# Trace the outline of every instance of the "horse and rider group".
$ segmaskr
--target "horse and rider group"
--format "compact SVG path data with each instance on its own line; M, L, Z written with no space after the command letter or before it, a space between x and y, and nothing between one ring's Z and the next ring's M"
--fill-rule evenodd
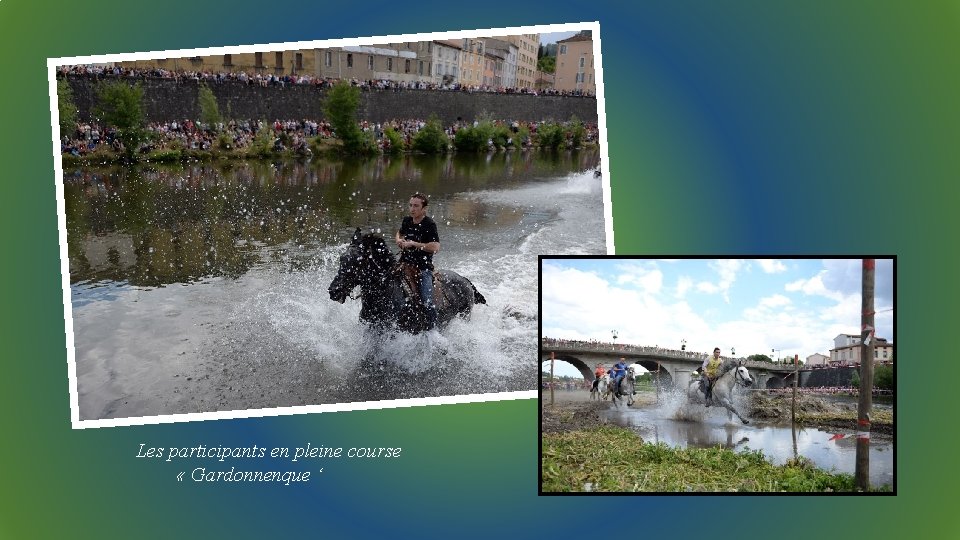
M742 361L721 358L719 348L715 348L712 356L705 359L691 380L687 389L687 397L690 402L702 404L706 407L717 406L727 409L730 416L735 415L745 424L749 422L735 408L733 396L735 386L750 387L755 381ZM595 378L591 391L591 399L606 399L609 395L616 405L617 399L625 395L628 397L628 405L632 404L635 391L635 379L634 368L627 365L623 357L609 370L601 363L597 364L594 372Z

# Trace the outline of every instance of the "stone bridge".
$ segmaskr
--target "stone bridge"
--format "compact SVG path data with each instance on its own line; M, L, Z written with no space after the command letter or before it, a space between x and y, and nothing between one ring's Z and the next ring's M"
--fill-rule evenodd
M600 343L590 344L575 342L561 342L550 340L541 340L540 353L541 362L550 360L552 353L555 360L567 362L578 369L586 381L592 382L595 377L593 372L597 363L602 362L608 369L622 357L628 365L638 364L660 379L660 384L667 386L677 386L684 388L689 383L691 376L701 365L707 354L694 352L623 344L616 345ZM782 365L738 359L744 361L746 366L757 381L755 388L782 388L793 384L794 370L792 366ZM800 386L804 382L805 376L809 374L809 370L800 370Z

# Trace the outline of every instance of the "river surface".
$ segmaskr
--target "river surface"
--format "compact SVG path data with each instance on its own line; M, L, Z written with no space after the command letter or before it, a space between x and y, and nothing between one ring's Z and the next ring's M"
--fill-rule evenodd
M600 416L614 424L629 428L639 434L646 442L657 443L662 442L670 446L682 448L690 447L703 448L720 446L738 451L759 450L774 464L781 465L799 456L809 459L820 469L851 474L855 473L856 437L851 431L799 427L793 428L790 423L780 424L753 420L746 426L736 418L728 419L727 410L684 404L682 399L664 392L659 405L611 408L602 412ZM873 433L870 446L869 475L871 485L878 487L886 484L892 488L894 484L894 442L892 436ZM582 390L558 391L554 393L556 401L584 401L589 399L589 394ZM856 397L830 396L823 399L856 407ZM874 404L874 408L890 410L891 406L888 399Z
M65 170L64 181L72 319L80 416L82 420L537 389L537 324L538 254L606 254L602 179L594 177L599 151L561 153L500 153L482 156L380 158L354 162L249 162L158 167ZM337 272L338 260L356 227L392 237L406 211L410 194L424 192L430 197L428 212L438 224L442 248L434 263L470 278L489 303L476 306L470 321L456 321L441 335L370 335L358 321L359 299L340 304L330 300L326 289ZM372 360L389 368L382 375L360 369Z

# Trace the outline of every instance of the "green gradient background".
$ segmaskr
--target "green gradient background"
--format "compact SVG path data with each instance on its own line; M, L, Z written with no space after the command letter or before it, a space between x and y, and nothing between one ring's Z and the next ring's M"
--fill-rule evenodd
M663 534L685 536L706 504L722 523L711 538L837 536L896 538L919 533L931 538L958 537L960 520L952 505L958 437L948 413L958 409L947 386L956 370L941 358L951 355L958 261L955 236L960 166L960 8L956 2L796 2L794 6L768 2L646 2L627 8L605 1L503 6L447 2L431 8L368 0L360 6L238 1L220 7L197 2L43 2L1 0L0 40L3 57L0 206L3 373L0 377L3 440L0 459L0 538L172 537L391 536L417 529L422 537L482 537L539 534L579 535L616 506L637 517L637 535ZM646 497L639 499L537 496L537 402L523 401L75 431L70 428L45 58L50 57L600 20L617 250L619 254L841 254L870 252L898 254L899 351L897 497ZM402 458L392 462L339 462L303 466L326 471L304 486L177 483L178 466L134 459L139 443L159 446L204 444L290 446L306 444L402 446Z

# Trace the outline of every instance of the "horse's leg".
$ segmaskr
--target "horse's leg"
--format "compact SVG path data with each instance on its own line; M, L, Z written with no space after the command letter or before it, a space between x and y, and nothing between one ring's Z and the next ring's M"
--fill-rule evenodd
M743 424L749 424L749 421L741 416L736 410L733 406L728 400L724 399L723 404L726 409L735 415L741 420ZM729 414L728 417L729 419Z

